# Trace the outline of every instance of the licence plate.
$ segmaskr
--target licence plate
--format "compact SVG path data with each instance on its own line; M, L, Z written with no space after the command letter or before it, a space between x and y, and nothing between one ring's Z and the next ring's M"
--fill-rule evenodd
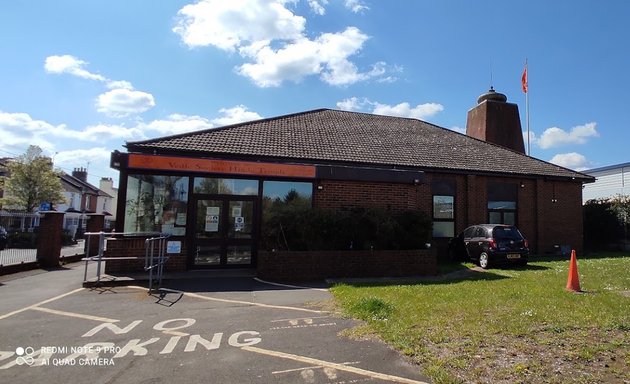
M518 259L522 256L519 254L508 254L507 257L509 259Z

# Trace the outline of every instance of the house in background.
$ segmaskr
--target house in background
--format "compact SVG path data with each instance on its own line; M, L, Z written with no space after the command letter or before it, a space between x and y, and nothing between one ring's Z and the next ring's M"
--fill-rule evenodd
M69 231L73 237L82 235L85 231L87 219L87 214L94 213L103 213L107 216L111 215L110 213L101 208L111 203L112 196L87 182L87 170L84 168L75 168L70 176L65 173L61 175L61 180L64 191L64 196L66 199L66 203L57 205L56 210L65 213L63 228ZM103 202L99 207L99 199Z
M105 215L105 229L112 229L115 227L117 207L118 188L114 188L114 183L112 178L104 178L106 177L100 179L99 185L100 193L97 199L97 207L99 211Z
M630 162L626 163L618 164L584 171L582 172L596 178L595 182L590 184L585 185L583 192L583 201L584 203L590 200L614 197L616 194L630 195Z

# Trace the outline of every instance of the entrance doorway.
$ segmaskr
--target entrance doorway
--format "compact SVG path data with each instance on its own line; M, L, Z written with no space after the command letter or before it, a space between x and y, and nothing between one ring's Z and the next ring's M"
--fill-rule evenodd
M192 227L194 231L192 235L189 259L192 268L248 267L255 264L257 223L256 217L257 207L257 197L230 197L214 195L199 195L193 198L193 206L195 210L193 217L194 222Z

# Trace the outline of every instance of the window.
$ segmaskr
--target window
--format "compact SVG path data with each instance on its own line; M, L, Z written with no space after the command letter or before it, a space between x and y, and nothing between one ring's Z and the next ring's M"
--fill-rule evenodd
M499 224L516 225L517 215L518 185L511 183L497 183L493 182L488 184L488 201L487 205L488 211L488 223L493 224Z
M205 194L215 194L238 195L258 195L258 180L234 179L212 178L194 178L194 193Z
M285 238L290 238L300 231L298 223L283 220L283 216L288 212L299 213L312 208L312 183L300 182L263 181L262 219L261 236L263 240L262 247L268 249L284 249L288 246Z
M438 195L433 195L433 237L453 237L455 233L454 200L454 196Z
M156 232L169 233L176 236L185 236L188 193L188 177L153 175L128 175L127 186L124 232Z

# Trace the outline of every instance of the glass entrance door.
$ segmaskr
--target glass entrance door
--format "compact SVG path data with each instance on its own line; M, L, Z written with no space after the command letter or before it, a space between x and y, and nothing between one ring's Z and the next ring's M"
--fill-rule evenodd
M194 268L207 267L238 266L245 267L253 264L255 252L256 204L256 198L214 196L195 198L193 202L196 210L194 217L194 232L192 242L192 263Z

